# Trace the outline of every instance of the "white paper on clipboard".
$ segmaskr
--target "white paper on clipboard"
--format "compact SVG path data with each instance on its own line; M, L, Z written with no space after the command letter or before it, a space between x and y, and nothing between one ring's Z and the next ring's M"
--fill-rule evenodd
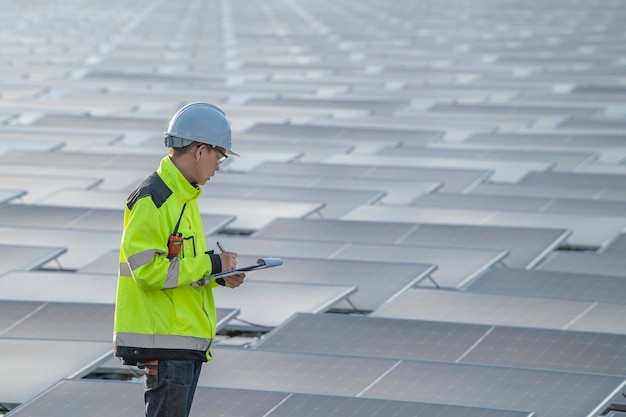
M234 270L226 271L211 275L216 278L225 277L232 275L270 268L279 266L283 264L283 259L279 258L259 258L256 264L238 268Z

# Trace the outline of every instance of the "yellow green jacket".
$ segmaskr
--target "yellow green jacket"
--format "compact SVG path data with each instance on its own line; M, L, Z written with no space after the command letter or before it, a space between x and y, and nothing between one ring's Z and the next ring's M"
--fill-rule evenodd
M210 359L209 349L216 332L216 312L212 290L216 281L207 278L211 273L221 271L219 256L206 254L207 250L204 232L197 202L202 190L187 181L168 156L162 159L158 170L146 178L128 198L125 208L121 246L114 326L114 353L128 364L158 359L188 359L205 361ZM173 232L180 217L180 224L178 230L185 239L182 249L178 256L171 259L167 257L167 245L169 237Z

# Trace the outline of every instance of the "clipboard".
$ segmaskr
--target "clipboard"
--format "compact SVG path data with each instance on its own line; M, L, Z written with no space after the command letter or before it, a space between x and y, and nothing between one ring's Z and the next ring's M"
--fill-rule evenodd
M221 278L236 274L249 272L259 270L275 267L279 266L283 264L283 259L279 258L259 258L255 264L243 267L238 268L233 270L221 272L211 275L216 278Z

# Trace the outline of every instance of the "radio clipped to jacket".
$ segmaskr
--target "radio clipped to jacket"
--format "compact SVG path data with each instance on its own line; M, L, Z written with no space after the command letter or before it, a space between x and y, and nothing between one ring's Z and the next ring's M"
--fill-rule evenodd
M182 209L181 213L173 231L172 235L169 236L168 241L168 253L167 258L171 259L178 256L183 246L184 240L182 234L178 232L178 230L186 204L185 202Z

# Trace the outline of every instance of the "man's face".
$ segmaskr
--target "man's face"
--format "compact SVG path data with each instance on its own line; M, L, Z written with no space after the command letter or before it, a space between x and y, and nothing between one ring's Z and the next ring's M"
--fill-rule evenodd
M209 181L219 168L219 166L227 157L224 151L218 147L212 147L206 144L198 144L196 151L197 169L196 173L197 181L196 181L198 185L202 185Z

